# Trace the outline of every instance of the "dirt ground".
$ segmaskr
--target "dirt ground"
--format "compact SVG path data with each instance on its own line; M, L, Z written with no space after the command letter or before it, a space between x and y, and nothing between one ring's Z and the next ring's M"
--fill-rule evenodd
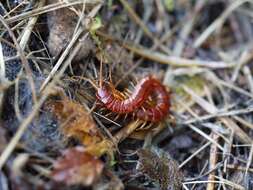
M247 0L101 0L5 0L0 2L0 176L0 190L84 190L88 189L101 190L154 190L158 189L165 190L253 190L253 79L252 74L253 64L253 0Z

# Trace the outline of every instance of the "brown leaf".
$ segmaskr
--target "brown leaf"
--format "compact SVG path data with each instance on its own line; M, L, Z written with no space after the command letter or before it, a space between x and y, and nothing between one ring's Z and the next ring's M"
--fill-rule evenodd
M100 176L102 172L104 167L103 162L87 153L86 153L84 148L82 147L76 147L68 149L63 153L63 156L58 159L54 165L54 168L51 175L52 175L53 180L69 185L74 185L81 184L87 186L89 186L93 184Z
M141 167L139 170L153 180L159 183L162 190L172 189L175 190L180 190L182 185L183 175L179 169L177 164L176 161L170 158L166 155L164 155L160 157L155 153L150 150L146 149L142 149L137 152L137 153L139 157L139 160Z
M84 145L91 145L101 141L102 140L102 136L97 127L93 119L89 113L85 110L83 106L78 103L73 101L66 98L64 100L60 101L51 101L46 104L46 108L52 112L57 118L62 125L63 133L68 137L73 137L78 139Z

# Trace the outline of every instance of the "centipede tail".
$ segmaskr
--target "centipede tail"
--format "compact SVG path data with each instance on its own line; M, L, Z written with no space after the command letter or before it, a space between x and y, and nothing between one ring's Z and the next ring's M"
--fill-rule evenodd
M155 83L157 84L153 84L153 89L152 94L155 98L156 104L152 106L144 107L142 110L141 108L137 110L134 114L136 117L142 120L146 121L157 122L162 120L168 114L170 106L169 100L170 98L169 94L166 90L164 86L159 83Z

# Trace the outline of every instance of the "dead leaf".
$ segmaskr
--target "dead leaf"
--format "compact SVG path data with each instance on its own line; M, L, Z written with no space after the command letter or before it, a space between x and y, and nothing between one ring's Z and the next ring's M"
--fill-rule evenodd
M55 115L61 124L63 133L68 137L73 137L77 139L84 145L90 145L95 144L101 141L102 140L102 136L97 127L92 117L91 116L85 109L82 105L66 98L64 100L60 101L51 101L46 104L46 109L47 109Z
M101 161L97 158L87 153L83 147L76 147L68 149L63 153L63 156L58 159L54 165L54 168L51 175L52 175L53 180L69 185L74 185L81 184L85 186L89 186L93 184L100 176L103 170L104 166L103 162Z

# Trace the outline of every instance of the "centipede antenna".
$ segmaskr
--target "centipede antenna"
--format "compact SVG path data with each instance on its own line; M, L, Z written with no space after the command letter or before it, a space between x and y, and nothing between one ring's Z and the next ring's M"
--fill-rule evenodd
M113 84L112 77L112 69L110 65L109 66L109 78L110 84Z
M97 112L94 112L94 114L112 123L120 127L122 126L118 123L112 120L101 114Z
M71 78L75 78L83 80L89 82L97 91L98 87L95 82L91 79L81 76L74 76Z
M125 121L127 119L128 115L129 114L125 114L124 117L123 121Z
M147 123L146 122L146 121L143 123L142 124L138 129L143 129Z
M100 66L100 70L99 75L100 79L99 83L99 87L102 87L103 83L102 76L102 65L103 67L102 62L102 58L101 56Z

